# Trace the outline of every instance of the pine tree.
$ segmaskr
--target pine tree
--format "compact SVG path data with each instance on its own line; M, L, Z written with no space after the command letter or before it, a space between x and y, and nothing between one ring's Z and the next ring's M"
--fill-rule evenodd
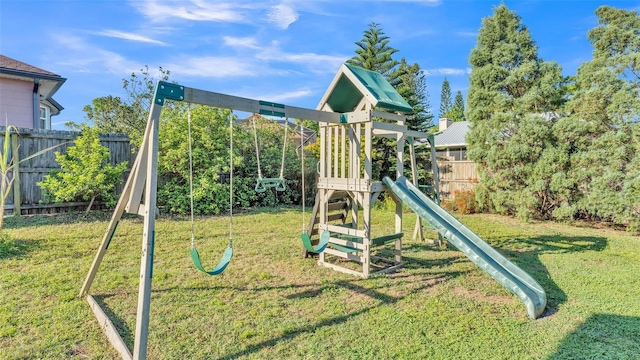
M357 55L347 61L348 64L360 67L381 73L395 89L406 87L405 94L414 90L407 84L403 85L402 74L408 71L408 66L402 69L397 65L401 64L391 56L399 51L389 46L390 39L382 30L377 23L370 23L368 28L364 33L364 38L355 43L358 47L355 51ZM395 162L392 161L395 150L395 141L385 138L379 137L375 137L373 141L373 159L375 164L380 164L380 167L374 166L374 177L379 178L390 175L394 172Z
M400 74L400 83L397 90L400 94L413 108L413 112L407 115L407 125L411 130L426 131L432 126L432 122L433 116L430 111L430 103L428 97L428 92L426 84L426 77L424 73L420 68L419 64L408 65L405 58L401 58L398 71Z
M566 106L572 115L558 124L556 131L562 143L570 144L570 167L566 172L566 180L563 185L567 190L567 200L558 212L557 216L594 218L629 225L637 230L640 217L640 148L639 144L640 94L640 44L640 17L637 12L602 6L596 10L600 25L588 32L588 37L594 47L592 60L581 65L576 76L576 92Z
M446 112L443 117L451 119L455 122L464 121L466 120L464 115L465 109L463 96L459 90L456 93L454 102L449 111Z
M440 103L440 107L439 118L443 118L449 110L451 110L452 105L451 102L451 91L450 84L446 77L444 78L441 89Z
M399 83L399 74L397 70L399 62L392 57L398 50L389 46L390 38L377 26L381 25L373 22L368 25L368 29L364 31L364 38L355 43L358 47L355 51L357 55L348 60L347 64L360 67L381 73L395 88Z
M558 158L551 129L552 121L546 114L557 109L562 103L561 87L563 79L558 64L542 61L537 54L537 48L528 30L518 15L503 4L494 9L493 16L483 19L475 47L470 54L472 69L468 99L467 117L472 126L467 138L469 145L468 157L478 164L480 180L476 195L477 200L486 208L507 214L516 214L522 217L548 217L555 205L554 194L550 193L549 187L553 174L538 166L538 161Z

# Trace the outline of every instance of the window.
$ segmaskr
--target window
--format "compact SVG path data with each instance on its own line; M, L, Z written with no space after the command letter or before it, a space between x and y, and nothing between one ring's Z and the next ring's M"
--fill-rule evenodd
M39 116L40 121L39 128L42 129L50 129L50 109L44 106L40 106L40 118Z

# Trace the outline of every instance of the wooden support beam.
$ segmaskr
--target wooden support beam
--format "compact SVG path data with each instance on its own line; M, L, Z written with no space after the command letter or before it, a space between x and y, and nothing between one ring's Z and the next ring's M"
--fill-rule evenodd
M82 296L88 292L97 273L98 269L105 254L108 246L115 232L118 223L126 209L127 206L130 201L132 191L134 184L138 182L136 178L139 174L135 169L138 168L142 160L144 153L143 151L139 151L134 162L133 166L111 218L106 231L86 278L80 291L79 296ZM148 121L145 133L145 139L149 134L151 125ZM143 144L147 143L143 139Z
M377 117L402 123L406 122L406 116L404 115L390 113L377 111L373 110L370 114L371 117Z
M132 359L132 355L114 325L96 301L91 295L87 295L87 300L101 328L104 332L112 345L118 353L120 353L121 357L128 360Z
M155 212L157 196L157 173L158 157L159 135L158 137L160 115L162 107L154 103L151 107L149 117L151 128L150 140L148 146L148 157L146 173L145 200L144 202L146 210L144 217L141 256L140 274L134 348L133 351L133 358L142 360L146 359L147 349L149 317L150 309L152 273L153 265L155 234L155 224L156 216Z
M366 234L364 230L360 230L352 228L349 228L337 225L325 224L327 225L321 225L318 227L322 230L326 230L333 233L362 238L366 237Z
M401 125L389 123L376 122L372 122L373 128L375 130L384 130L393 132L407 136L410 136L416 138L427 138L430 134L418 131L410 130L406 127Z
M350 191L363 192L376 192L384 190L383 184L379 181L371 181L362 179L344 178L330 178L320 177L318 180L317 185L319 189L346 190Z
M341 123L341 114L332 112L304 108L286 105L280 107L274 108L268 105L263 101L246 98L192 88L184 87L184 101L199 104L254 113L259 113L263 110L275 109L275 111L282 113L283 117L311 120L321 122L325 122L337 124Z

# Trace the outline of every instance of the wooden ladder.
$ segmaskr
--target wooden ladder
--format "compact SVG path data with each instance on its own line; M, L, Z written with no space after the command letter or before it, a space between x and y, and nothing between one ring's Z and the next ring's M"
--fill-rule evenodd
M339 224L345 224L348 215L352 204L351 199L347 196L346 192L340 192L336 191L332 196L328 205L328 223ZM316 195L314 206L311 215L307 229L307 233L311 239L313 245L317 244L319 240L319 232L318 228L319 220L319 214L320 194L319 191ZM304 248L303 249L303 256L306 258L317 255L317 253L311 252Z

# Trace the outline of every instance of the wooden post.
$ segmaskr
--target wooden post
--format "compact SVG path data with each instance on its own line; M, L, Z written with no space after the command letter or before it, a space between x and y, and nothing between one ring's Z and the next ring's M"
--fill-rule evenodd
M396 174L396 178L403 176L404 170L404 143L405 139L404 134L398 134L397 137ZM398 201L396 204L395 227L395 233L402 233L402 201ZM394 263L398 264L402 262L401 254L402 246L402 238L398 238L395 242Z
M13 214L19 216L21 215L21 192L20 169L20 165L16 165L13 170L13 199L14 209ZM13 132L10 136L13 164L19 164L20 159L19 154L18 134ZM9 139L5 139L5 141L9 141Z
M157 197L157 174L158 152L158 126L160 114L162 107L154 103L151 108L150 113L150 122L152 122L151 137L149 153L149 160L147 164L145 196L145 203L144 226L142 242L142 253L140 273L139 292L133 356L134 359L146 360L151 293L151 289L155 236L156 203Z
M327 170L328 162L326 161L327 157L327 153L331 147L327 145L327 134L329 130L326 123L321 123L319 128L320 130L320 172L319 176L326 179L329 175ZM322 235L322 225L326 226L328 222L327 217L328 209L327 205L329 200L327 196L328 189L321 188L317 188L319 198L319 217L318 236ZM321 264L325 262L325 253L324 251L319 254L318 264L319 262Z
M412 137L409 145L410 155L410 162L412 177L412 181L416 188L419 188L417 166L415 148L414 142ZM424 240L424 236L422 226L421 218L418 216L416 216L416 222L414 230L413 239L419 238L420 242Z

